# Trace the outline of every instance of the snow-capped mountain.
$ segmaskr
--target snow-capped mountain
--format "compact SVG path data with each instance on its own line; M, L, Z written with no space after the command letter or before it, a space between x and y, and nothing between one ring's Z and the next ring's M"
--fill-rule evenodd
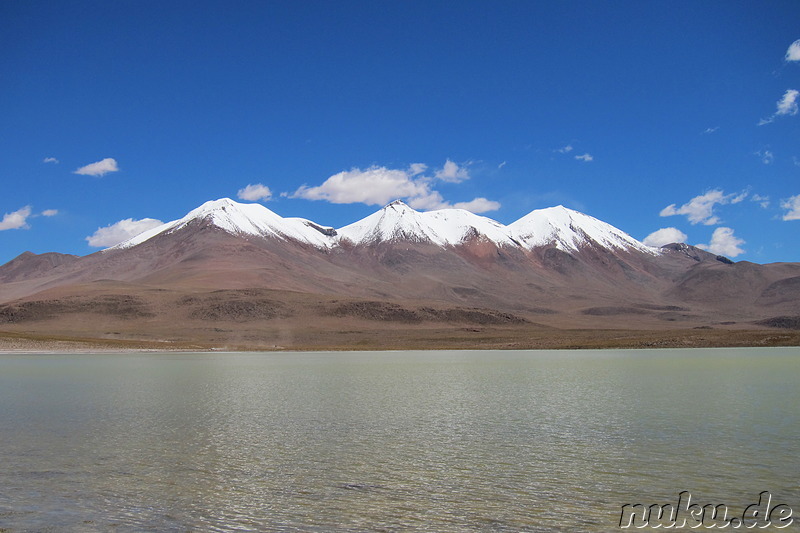
M513 238L529 249L546 246L553 246L564 251L575 251L592 241L605 248L616 249L634 249L651 254L658 253L657 249L649 247L622 231L593 217L564 207L560 205L555 207L535 210L506 227Z
M359 221L336 230L305 219L282 217L263 206L222 199L205 203L182 218L155 228L107 250L81 257L27 253L0 267L0 324L32 328L49 336L58 331L105 339L128 331L133 338L165 339L179 334L192 341L201 334L216 343L239 342L243 339L268 339L267 346L283 346L297 335L336 339L346 331L360 340L367 323L392 323L390 335L376 334L382 341L404 327L410 332L418 324L434 324L430 339L451 338L439 329L452 327L456 337L480 331L463 323L482 328L512 320L558 328L617 327L623 324L660 330L671 325L688 330L730 323L796 324L800 311L800 264L759 265L732 261L680 244L653 250L607 223L561 206L535 211L508 225L459 209L420 212L396 201ZM510 340L497 346L517 346Z
M359 221L336 230L302 218L283 218L259 203L244 204L225 198L205 203L182 218L159 226L112 247L116 249L131 248L156 236L171 233L198 222L208 223L233 235L275 238L308 244L321 249L333 248L345 241L357 245L369 245L384 242L405 242L428 243L440 246L454 246L475 240L488 241L499 247L515 247L529 250L552 246L568 252L578 251L580 247L593 244L608 249L631 249L657 255L657 250L646 246L622 231L593 217L561 206L536 210L507 226L489 218L461 209L450 208L420 213L398 200Z
M124 249L138 245L158 235L172 233L194 222L207 222L233 235L244 235L290 239L325 249L332 244L331 236L334 232L332 228L327 228L301 218L284 218L260 204L242 204L226 198L217 200L210 201L191 211L181 219L169 222L140 234L113 247L110 249Z
M347 240L355 244L370 244L379 242L396 241L428 242L441 246L456 245L474 237L483 238L499 245L514 245L505 226L491 219L477 215L463 209L445 209L427 212L418 212L399 200L391 203L377 212L359 221L337 230L337 239Z

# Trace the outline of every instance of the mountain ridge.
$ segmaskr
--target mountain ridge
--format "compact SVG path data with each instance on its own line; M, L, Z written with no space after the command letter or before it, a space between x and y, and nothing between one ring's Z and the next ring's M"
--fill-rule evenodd
M646 246L623 231L588 215L560 206L535 210L508 225L458 208L449 208L419 212L397 199L360 220L337 229L302 218L284 218L259 203L238 203L227 197L204 203L181 218L149 230L109 248L114 249L130 248L160 234L177 230L193 221L204 220L232 234L286 238L324 248L335 247L345 240L357 245L389 241L431 242L440 246L455 246L474 238L490 241L499 246L517 246L529 249L552 245L564 250L577 251L581 243L591 242L604 247L631 248L657 255L658 249Z
M302 218L284 218L261 205L222 199L205 203L184 216L105 250L81 257L58 254L24 254L0 267L0 335L15 333L136 339L201 339L216 346L237 342L257 346L311 345L325 348L325 338L348 338L347 347L369 336L370 346L415 347L414 335L431 333L439 346L485 332L494 340L509 335L517 340L507 346L532 346L523 338L570 336L575 331L597 331L599 337L608 338L611 330L692 331L696 328L765 331L772 327L789 328L800 314L800 263L759 264L732 261L680 242L654 250L607 223L561 206L534 211L508 225L459 209L419 212L397 201L352 224L336 229ZM403 344L383 344L382 337L405 339Z

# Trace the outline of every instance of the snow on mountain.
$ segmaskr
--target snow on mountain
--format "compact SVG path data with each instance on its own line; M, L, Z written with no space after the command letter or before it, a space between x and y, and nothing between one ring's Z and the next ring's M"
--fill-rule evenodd
M226 198L210 201L191 211L184 217L178 220L169 222L140 234L111 248L116 249L130 248L146 241L158 235L176 231L195 221L206 221L234 235L248 235L291 239L325 249L331 245L332 229L324 227L302 218L284 218L260 204L242 204Z
M575 251L592 241L606 248L634 249L650 254L658 254L657 250L646 246L620 230L591 216L559 206L535 211L507 226L488 218L460 209L444 209L419 213L400 201L395 201L377 212L355 223L337 230L338 238L345 239L357 244L402 240L433 243L441 246L458 244L472 237L484 238L500 246L521 246L528 249L544 246L554 246L565 251Z
M445 209L427 212L418 212L398 200L361 220L337 230L338 239L347 240L356 244L365 244L378 242L403 240L415 242L428 242L442 246L459 244L466 239L473 237L485 238L499 245L512 243L505 226L495 221L461 209Z
M398 200L359 221L335 230L301 218L283 218L260 204L243 204L224 198L205 203L182 218L165 224L140 234L111 248L116 249L130 248L159 235L174 232L195 221L204 221L232 234L290 239L324 249L332 248L343 241L349 241L356 245L397 241L425 242L443 246L454 246L474 238L487 240L499 246L521 247L528 249L544 246L554 246L565 251L577 251L581 245L594 242L606 248L633 249L656 255L658 250L646 246L615 227L587 215L561 206L536 210L507 226L488 218L460 209L450 208L420 213Z
M437 228L438 234L443 236L449 245L454 245L476 236L490 241L498 245L517 245L510 237L506 226L492 219L477 215L467 210L452 208L426 212L421 214L431 227Z
M507 226L511 235L529 249L543 246L552 245L564 251L576 251L581 246L593 241L606 248L633 249L653 255L658 253L656 249L647 246L620 230L591 216L560 206L536 210Z

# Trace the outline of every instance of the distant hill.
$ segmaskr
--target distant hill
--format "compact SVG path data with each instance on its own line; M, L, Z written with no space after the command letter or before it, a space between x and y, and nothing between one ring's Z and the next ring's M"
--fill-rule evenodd
M468 332L482 328L515 328L533 333L576 330L684 330L711 328L792 331L800 316L800 263L759 264L732 261L679 242L653 249L599 219L560 206L534 211L508 226L457 208L420 213L398 201L344 228L335 229L304 219L282 217L263 206L222 199L205 203L178 220L164 224L106 250L83 257L27 252L0 267L0 331L116 339L200 340L213 344L296 345L297 338L323 340L350 331L348 342L357 342L359 331L392 331L412 339L417 331Z

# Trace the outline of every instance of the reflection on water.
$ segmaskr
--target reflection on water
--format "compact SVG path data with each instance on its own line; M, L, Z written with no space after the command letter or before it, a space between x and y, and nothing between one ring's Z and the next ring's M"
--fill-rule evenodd
M432 352L269 354L0 355L0 530L23 531L265 531L606 531L616 529L622 504L675 502L678 493L688 489L697 501L723 503L740 510L766 489L800 513L800 349L538 352Z

